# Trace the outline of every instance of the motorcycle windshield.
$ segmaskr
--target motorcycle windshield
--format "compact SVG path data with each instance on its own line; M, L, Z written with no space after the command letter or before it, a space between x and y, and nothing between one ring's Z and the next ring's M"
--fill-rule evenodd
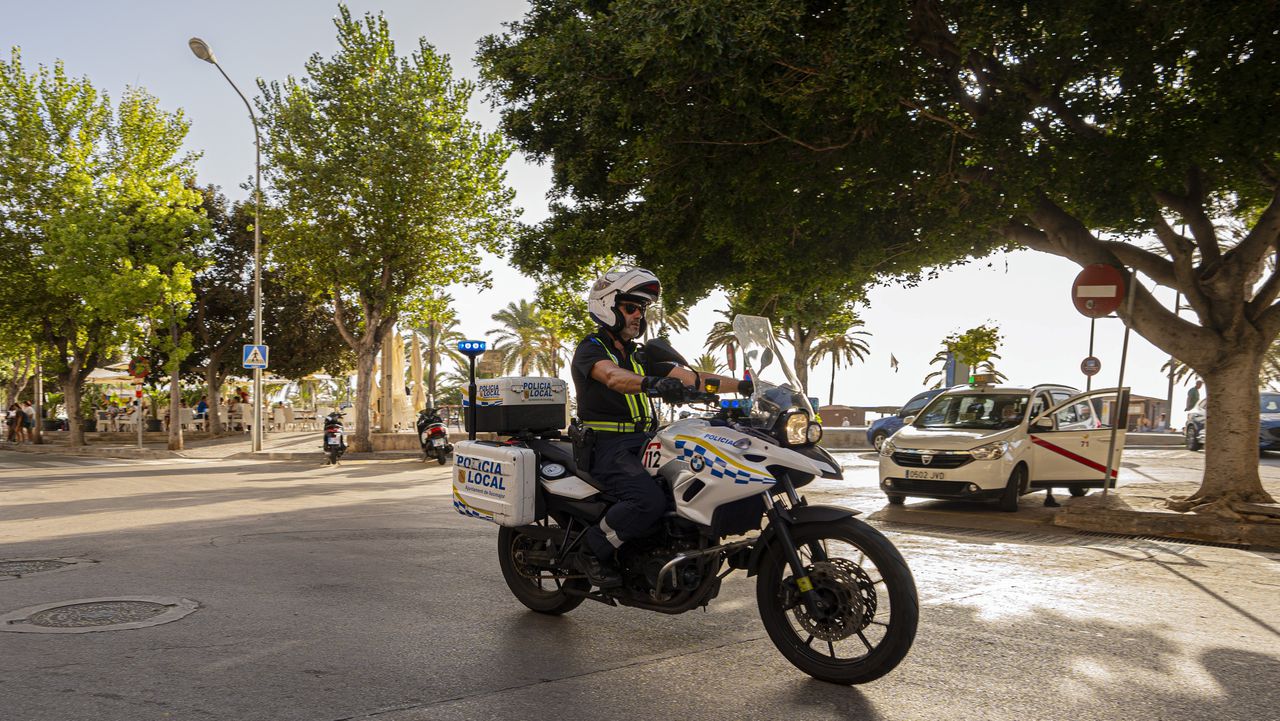
M785 357L780 351L769 319L757 316L739 315L734 318L733 329L744 358L744 371L749 371L754 387L748 415L752 426L766 429L773 428L782 415L794 410L804 410L812 419L814 412Z

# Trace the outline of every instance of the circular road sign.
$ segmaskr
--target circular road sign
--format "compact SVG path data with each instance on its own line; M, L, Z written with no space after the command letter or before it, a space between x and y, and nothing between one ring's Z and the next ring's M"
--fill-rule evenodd
M1094 318L1105 317L1118 309L1123 298L1126 286L1124 273L1113 266L1102 264L1094 264L1084 267L1072 284L1072 300L1077 310L1087 317Z
M1092 376L1098 373L1101 368L1101 363L1099 359L1090 355L1081 361L1080 368L1082 373L1087 376Z

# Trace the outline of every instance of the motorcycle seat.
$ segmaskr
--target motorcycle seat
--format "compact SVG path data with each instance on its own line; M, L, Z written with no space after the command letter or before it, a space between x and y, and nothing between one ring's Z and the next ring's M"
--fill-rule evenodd
M574 461L572 445L567 443L551 441L539 444L538 449L543 455L545 459L562 465L571 473L603 493L606 491L599 482L594 480L586 470L578 467Z

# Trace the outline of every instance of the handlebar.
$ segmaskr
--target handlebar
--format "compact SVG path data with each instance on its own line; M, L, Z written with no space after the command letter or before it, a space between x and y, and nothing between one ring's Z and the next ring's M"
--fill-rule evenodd
M691 386L682 386L684 390L682 397L678 400L672 401L665 401L677 405L683 405L699 403L704 403L718 406L720 402L720 397L718 394L708 393ZM647 397L662 399L662 395L658 391L651 390L646 392Z

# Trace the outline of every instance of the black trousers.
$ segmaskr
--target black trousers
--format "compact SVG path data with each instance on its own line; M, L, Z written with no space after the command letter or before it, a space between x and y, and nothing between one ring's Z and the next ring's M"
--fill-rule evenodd
M643 433L598 434L590 475L618 500L609 508L600 524L589 529L586 536L588 547L600 559L610 559L622 543L646 536L654 529L666 508L666 495L656 479L643 468L641 454L649 438Z

